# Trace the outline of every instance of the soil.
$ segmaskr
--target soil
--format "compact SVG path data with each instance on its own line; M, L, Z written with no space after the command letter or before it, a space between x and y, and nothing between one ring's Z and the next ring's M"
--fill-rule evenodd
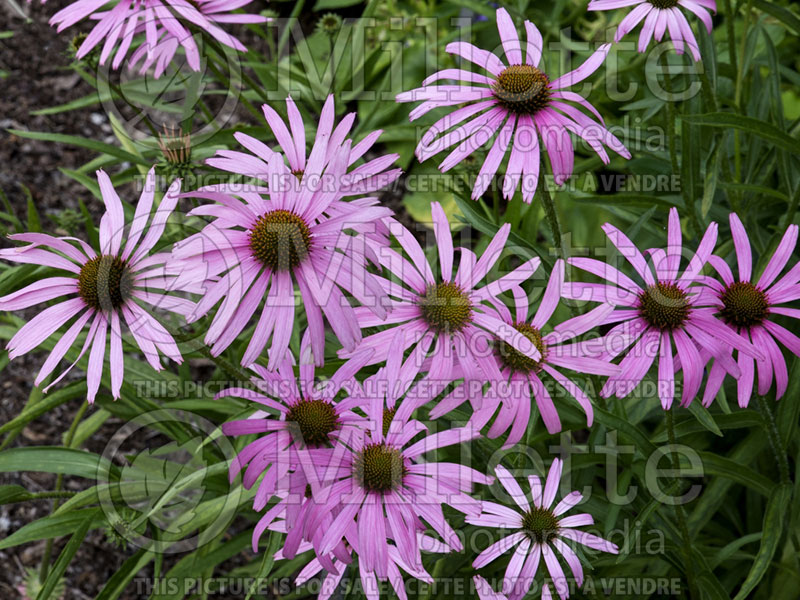
M75 168L93 158L92 153L78 148L22 138L6 131L12 129L74 134L106 140L112 133L105 115L91 109L53 115L31 115L33 111L81 97L91 92L91 88L69 69L68 45L71 36L59 35L47 24L48 17L66 3L52 0L45 5L34 3L22 7L31 17L28 22L5 2L0 9L0 31L10 31L13 35L0 40L0 71L4 72L0 102L0 187L20 220L26 223L28 194L36 205L45 231L60 230L58 215L66 209L78 211L78 197L98 216L102 210L82 186L59 171L58 167ZM67 582L65 600L93 599L100 586L124 561L126 553L110 552L101 530L90 534L66 574ZM0 422L6 423L20 413L32 390L32 376L43 360L41 353L34 352L12 361L0 374ZM28 544L0 552L0 560L6 567L0 571L0 598L23 598L18 588L22 583L26 568L38 568L45 549L45 542ZM66 423L70 423L77 405L73 403L55 409L26 427L11 446L59 445ZM24 525L49 514L53 501L45 500L0 506L0 534L4 537ZM37 473L10 473L0 475L0 485L20 484L32 492L51 490L55 484L55 475ZM81 479L67 477L64 482L64 490L78 490L87 485ZM67 539L60 539L54 545L53 556L57 556Z

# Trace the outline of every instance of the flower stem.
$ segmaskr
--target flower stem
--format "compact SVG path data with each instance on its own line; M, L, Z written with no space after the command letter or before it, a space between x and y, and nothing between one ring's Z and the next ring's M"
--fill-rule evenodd
M764 418L765 424L765 429L768 436L769 442L774 455L780 476L780 480L782 484L790 483L790 475L789 466L785 450L778 431L774 414L770 405L766 398L758 393L757 397L758 407Z
M713 87L704 66L699 72L699 76L701 80L702 87L704 98L710 112L716 112L718 109Z
M663 65L664 81L664 85L665 91L671 96L665 101L667 111L666 120L666 130L668 141L670 160L673 174L678 174L679 172L675 139L675 109L672 97L673 91L669 66L668 53L663 53L659 58Z
M330 77L330 89L331 93L335 93L335 85L334 87L336 69L334 62L334 52L335 48L334 43L333 36L329 35L328 37L329 41L329 55Z
M76 492L61 490L54 490L52 491L48 491L35 493L31 493L26 497L13 500L7 500L8 503L15 503L51 499L68 499L73 497L78 493Z
M106 82L111 90L115 94L131 108L135 111L150 131L153 138L157 140L159 136L157 129L152 122L147 114L137 106L127 99L119 85L111 81L110 78L106 78Z
M787 228L793 221L796 213L798 209L798 204L800 204L800 182L796 187L791 199L788 207L786 212L784 216L784 221L780 228L784 229Z
M734 73L738 72L737 59L735 43L734 18L734 13L731 4L731 0L724 0L726 18L725 19L728 42L729 60Z
M206 55L209 59L207 64L213 74L228 91L228 93L231 93L234 84L220 69L216 64L217 60L220 60L220 64L222 64L221 60L208 53ZM257 118L261 119L261 114L249 100L244 96L243 92L241 92L238 99L242 102L247 110ZM224 57L224 54L220 55Z
M704 67L699 72L704 96L710 112L717 112L719 108L717 102L712 84ZM736 190L725 190L728 200L733 212L740 213L740 203ZM733 183L733 177L727 157L728 156L724 156L720 163L724 179ZM722 152L722 148L718 151Z
M540 174L538 186L546 216L552 233L554 245L558 249L559 257L566 261L567 255L566 249L563 242L562 234L559 220L555 204L546 185L544 163L540 169Z
M293 25L297 20L303 9L306 0L298 0L295 5L291 13L286 26L280 37L277 51L276 62L278 62L291 33L291 29Z
M674 175L680 175L680 169L677 157L677 144L675 132L676 111L675 102L672 98L673 90L668 58L668 54L664 52L659 59L663 59L664 73L664 86L666 91L670 97L666 100L667 116L667 121L666 126L669 148L671 166ZM702 235L702 229L697 215L696 204L694 200L694 190L685 188L684 184L681 186L692 227L698 237Z
M689 597L693 599L699 599L700 597L695 577L694 566L693 560L690 553L691 543L684 507L680 504L676 504L675 508L678 524L683 543L684 565L689 587ZM676 447L677 446L674 428L674 423L672 409L664 410L666 426L671 453L671 459L674 471L680 469L680 463Z

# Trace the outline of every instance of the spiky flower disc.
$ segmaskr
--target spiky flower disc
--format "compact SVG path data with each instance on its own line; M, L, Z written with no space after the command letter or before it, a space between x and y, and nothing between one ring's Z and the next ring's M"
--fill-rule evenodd
M119 309L131 296L133 289L133 274L124 260L117 256L103 255L89 260L81 268L78 280L79 294L88 306L97 310L109 311Z
M733 326L749 328L762 323L769 313L769 305L765 293L750 282L740 281L730 285L722 292L721 297L723 307L719 313L725 321Z
M278 209L267 213L261 216L249 232L250 246L256 258L273 270L285 271L295 268L308 256L312 241L311 231L306 223L301 217L290 211Z
M493 93L499 104L515 114L534 115L548 106L552 92L549 87L550 82L547 75L532 65L511 65L501 72L492 88Z

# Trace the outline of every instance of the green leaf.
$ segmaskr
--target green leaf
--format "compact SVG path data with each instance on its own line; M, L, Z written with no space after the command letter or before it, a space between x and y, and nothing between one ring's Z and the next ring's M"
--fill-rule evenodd
M102 201L102 195L100 191L99 185L96 180L89 176L78 171L62 167L58 167L60 172L81 184L84 187L89 190L96 199Z
M744 546L751 543L759 541L762 537L762 533L758 532L740 537L731 542L719 550L712 560L712 567L716 568L720 564L731 557Z
M729 600L729 596L720 582L710 569L703 554L697 547L691 548L691 557L697 572L697 582L699 586L705 593L706 597L712 600Z
M800 418L800 357L794 357L789 369L789 384L785 393L782 399L778 404L777 415L777 425L780 435L784 447L788 447L791 441L794 437L797 431Z
M736 483L729 478L718 477L711 479L701 495L693 505L693 510L689 517L688 527L690 531L690 535L694 537L714 515L724 503L730 499L730 488ZM745 464L760 453L768 443L762 429L750 433L745 440L739 443L733 450L728 452L727 456L734 462Z
M170 578L177 578L190 577L194 574L216 566L229 559L250 546L252 531L244 531L231 538L212 551L201 557L197 557L197 551L180 559L176 565L167 572L166 576ZM182 597L180 592L174 595L165 593L154 594L153 597L163 600Z
M113 145L82 137L48 132L40 132L8 129L9 133L25 138L72 145L89 149L99 153L111 155L121 160L130 162L134 164L150 165L150 163L141 157L135 155L125 151L120 148Z
M743 410L735 413L727 414L717 414L714 421L720 430L748 428L749 427L763 427L763 419L758 412L751 410ZM689 419L675 425L675 433L677 438L687 435L707 430L707 428L697 420ZM650 440L654 443L663 443L667 441L668 437L666 430L662 430Z
M101 408L82 420L75 431L70 447L75 448L80 448L86 440L102 426L111 416L109 412ZM62 442L66 439L67 431L62 435Z
M92 247L99 248L99 234L92 217L82 199L78 199L80 211L84 218L85 225L87 236Z
M71 534L86 521L93 523L97 526L101 526L105 521L100 508L92 508L60 514L50 515L27 524L0 541L0 549L4 549L35 541L54 538Z
M107 92L101 95L96 90L87 95L64 104L31 111L30 115L50 115L90 107L111 100L111 94Z
M681 115L680 118L691 123L728 129L733 128L749 133L791 153L800 154L800 140L792 137L771 123L750 117L731 113L718 112L695 115Z
M700 403L695 401L689 405L689 411L694 415L704 428L718 436L722 437L722 432L712 416L706 408Z
M36 600L50 600L53 591L60 581L73 557L74 557L92 525L94 518L88 515L81 523L60 554L49 573L38 595Z
M479 0L450 0L450 3L460 8L466 8L486 17L493 20L496 18L495 9L490 4L478 1Z
M474 202L462 199L457 194L453 194L457 204L467 222L473 227L485 235L494 236L497 232L499 227L480 215L474 208ZM516 245L518 250L529 249L530 253L524 254L519 258L526 260L530 258L534 255L539 256L543 264L549 267L553 265L553 257L541 252L533 246L530 240L527 240L512 231L509 236L507 245Z
M0 426L0 434L23 427L43 414L64 403L79 397L85 402L86 388L86 381L76 382L45 396L40 400L32 404L28 404L17 417L6 423Z
M721 157L720 146L717 146L713 154L709 159L707 163L707 167L703 189L703 195L701 203L701 216L704 220L707 216L712 206L716 190Z
M759 195L775 198L789 204L789 197L784 193L778 190L761 185L754 184L726 182L721 182L720 185L727 190L749 192Z
M261 564L259 568L258 574L249 590L245 600L250 600L258 587L260 582L264 581L270 573L274 564L275 555L280 546L283 536L277 532L271 532L267 549L264 552Z
M34 471L78 476L91 479L106 475L110 472L116 473L117 468L99 455L79 450L60 447L39 446L37 447L21 447L13 448L0 452L0 472Z
M670 201L666 197L640 193L631 193L624 192L615 194L581 195L573 198L576 202L592 204L603 204L609 206L615 206L619 205L644 207L648 208L657 206L668 209L676 206L682 208L684 203L676 197L674 201Z
M24 500L30 497L28 490L21 486L17 485L4 485L0 487L0 505Z
M360 4L365 0L318 0L314 6L313 10L316 11L329 10L347 7Z
M147 549L142 548L124 562L106 582L99 594L96 596L95 600L116 600L125 590L132 579L142 569L154 558L155 554Z
M34 201L28 189L24 187L27 197L27 227L30 232L41 232L42 230L40 217Z
M768 570L786 525L784 517L792 496L792 488L790 484L780 484L769 498L764 517L762 532L762 541L755 559L746 578L734 600L744 600L757 586Z
M637 448L643 455L648 456L654 453L657 449L656 445L649 441L644 434L636 426L606 410L595 407L594 413L597 422L603 424L611 430L617 430L628 437L635 442Z
M768 478L740 463L736 461L708 452L702 451L698 453L702 461L704 470L707 474L727 478L751 489L767 497L769 497L775 493L775 484Z
M795 35L800 35L800 19L796 14L785 8L767 0L754 0L752 5L756 8L771 15L780 23L795 31Z

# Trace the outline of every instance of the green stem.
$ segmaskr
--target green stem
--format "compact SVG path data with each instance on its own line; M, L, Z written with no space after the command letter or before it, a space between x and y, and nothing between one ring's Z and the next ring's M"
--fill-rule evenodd
M800 202L800 182L796 187L791 199L790 203L784 216L784 221L782 225L783 229L787 228L793 221L796 213L798 209L798 205Z
M329 35L328 37L329 41L329 48L330 56L329 54L330 72L330 90L332 94L335 90L334 82L335 80L335 74L336 70L334 62L334 52L335 48L334 43L333 36Z
M701 81L704 98L708 106L710 112L717 112L718 107L714 93L713 87L707 74L704 65L699 73Z
M666 101L666 106L667 112L665 129L667 134L671 167L674 174L678 174L679 170L675 138L675 110L674 103L672 98L673 92L671 77L669 66L668 53L664 53L660 56L664 69L664 86L665 90L670 96Z
M267 103L269 100L268 94L263 89L259 83L255 81L252 77L243 70L241 70L240 75L245 86L249 89L256 92L262 102ZM208 37L207 40L207 44L214 49L216 53L220 58L220 65L225 53L225 52L220 44L212 38ZM242 99L246 102L250 102L244 98Z
M780 476L780 480L782 484L790 483L790 473L788 461L785 449L784 449L771 406L764 396L758 394L757 398L759 410L764 418L766 430L771 448L775 457Z
M289 18L289 21L279 40L276 61L279 61L281 55L290 35L293 22L297 20L305 4L305 0L298 0L295 5Z
M558 249L559 257L566 261L567 257L567 252L564 245L560 223L556 207L548 189L546 183L544 163L540 166L540 175L537 189L540 193L544 210L552 233L554 245Z
M736 111L743 115L744 111L740 105L741 101L742 85L744 77L744 58L746 47L747 34L749 29L748 18L751 13L752 0L749 0L747 5L745 19L743 19L743 30L741 36L739 56L742 60L738 64L735 70L736 75L734 101ZM739 131L734 129L734 168L735 180L738 184L742 182L742 162L741 141ZM739 193L739 198L741 201L741 193ZM734 15L730 14L731 20Z
M53 499L68 499L73 497L78 493L76 492L61 490L50 491L35 493L31 493L26 497L15 500L6 501L10 503L15 503L40 500Z
M735 47L734 15L731 4L731 0L724 0L726 18L725 19L728 42L729 60L734 72L738 72L737 59Z
M137 113L150 131L153 138L157 140L159 137L159 133L157 129L151 121L147 114L138 107L127 100L118 84L114 83L109 79L106 79L106 82L112 91L122 100Z
M663 59L664 73L664 87L670 97L666 102L667 114L667 122L666 126L667 130L670 158L672 170L674 175L680 175L680 168L677 157L677 143L675 133L676 110L675 103L672 97L674 89L672 83L669 66L668 53L663 53L660 58ZM697 215L696 204L693 196L694 190L687 189L682 185L682 190L692 227L698 237L702 234L702 229Z
M232 88L231 80L219 69L215 63L216 59L210 53L208 56L209 60L207 64L216 78L229 90ZM245 96L241 92L238 96L250 113L259 119L263 118L261 114Z
M693 599L700 599L694 569L694 564L690 553L691 543L684 507L678 503L675 508L679 528L683 543L684 565L689 587L689 596ZM680 466L679 457L676 448L677 447L672 410L664 410L665 416L666 426L671 452L671 459L674 470L678 470Z
M704 68L700 73L700 77L702 84L705 99L711 113L718 111L718 106L712 85ZM729 203L734 212L741 214L741 207L737 193L731 190L727 190L726 193ZM720 163L723 176L726 181L734 182L727 156L723 153ZM724 143L718 152L723 152Z
M80 406L64 439L64 446L69 448L72 444L77 428L85 413L89 405L88 401L82 401ZM54 538L49 538L47 541L40 569L39 576L40 583L44 583L47 577L49 571ZM61 492L61 488L63 484L63 474L58 474L55 487L52 493L56 493ZM60 504L61 496L54 496L53 504L51 514L56 511Z

